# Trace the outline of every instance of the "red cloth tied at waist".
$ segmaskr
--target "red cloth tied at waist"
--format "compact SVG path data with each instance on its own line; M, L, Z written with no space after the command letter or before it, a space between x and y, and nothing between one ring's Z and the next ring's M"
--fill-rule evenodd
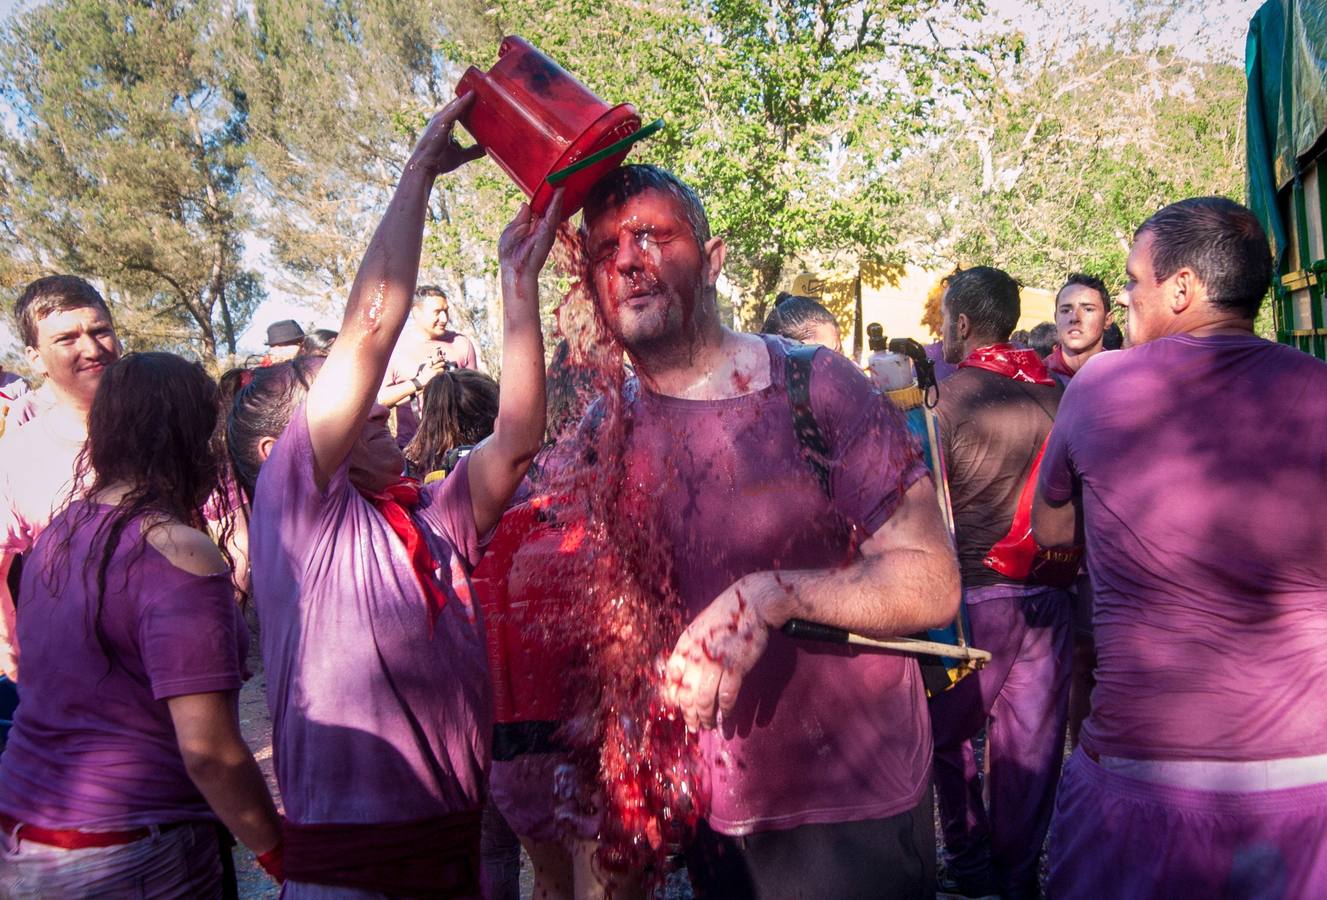
M289 881L348 887L410 897L437 898L478 898L480 894L479 872L481 811L477 809L432 819L405 823L373 824L307 824L283 823L285 877Z

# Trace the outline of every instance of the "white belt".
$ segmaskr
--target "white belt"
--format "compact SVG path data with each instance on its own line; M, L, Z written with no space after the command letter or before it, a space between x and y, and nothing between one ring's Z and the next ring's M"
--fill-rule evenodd
M1252 793L1300 787L1327 782L1327 754L1313 756L1251 761L1175 760L1141 760L1107 756L1101 756L1098 761L1103 768L1126 777L1151 783L1207 791Z

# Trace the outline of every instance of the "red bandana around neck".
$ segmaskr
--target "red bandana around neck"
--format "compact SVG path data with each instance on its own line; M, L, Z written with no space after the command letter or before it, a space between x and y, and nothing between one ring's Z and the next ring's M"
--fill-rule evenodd
M412 479L404 478L378 493L360 492L383 516L393 531L401 540L424 595L429 617L430 636L439 613L447 602L446 596L435 575L437 564L430 552L422 532L409 513L420 503L421 485Z
M999 343L976 349L958 364L960 368L967 367L985 369L1015 380L1039 385L1052 386L1056 384L1045 365L1035 351L1028 349L1020 349L1009 343Z
M1074 370L1069 369L1061 348L1058 344L1045 361L1047 369L1053 373L1062 375L1069 380L1076 374Z

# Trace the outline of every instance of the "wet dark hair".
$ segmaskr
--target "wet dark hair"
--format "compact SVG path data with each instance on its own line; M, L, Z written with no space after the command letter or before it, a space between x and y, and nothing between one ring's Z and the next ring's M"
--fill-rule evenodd
M86 486L90 497L114 485L127 485L129 490L97 528L83 571L85 580L94 566L97 594L93 626L99 644L113 666L114 655L101 623L110 565L126 533L140 555L146 551L146 536L131 527L145 516L171 519L202 529L201 507L217 486L219 464L210 447L219 413L217 386L199 364L165 352L130 353L106 369L97 389L89 414L87 442L79 460L75 483ZM54 586L71 569L70 542L75 531L95 515L97 506L89 502L61 525L64 541L51 556L46 575Z
M297 354L301 356L327 355L340 333L329 329L315 329L305 335Z
M76 276L66 275L53 275L37 279L26 286L15 303L14 317L21 338L27 347L37 347L37 322L54 312L81 308L98 307L110 317L110 311L103 297L89 282Z
M286 362L253 370L252 380L236 394L228 419L226 444L234 474L248 501L252 504L254 488L262 463L258 450L258 441L265 437L278 437L288 425L293 410L304 398L324 360L321 356L298 356Z
M421 477L444 467L444 460L448 452L454 448L475 445L493 432L499 404L499 384L489 376L473 370L460 369L441 373L432 378L424 388L419 428L403 452L414 471Z
M993 338L998 341L1007 341L1015 327L1020 316L1020 283L1003 270L992 267L979 266L958 271L949 276L942 302L947 306L953 319L964 313L968 318L974 333L981 337Z
M239 483L229 454L227 437L230 411L236 396L253 378L254 369L244 367L235 367L224 372L218 379L218 416L210 446L219 467L218 480L218 492L227 495L228 499L234 495L233 486ZM226 511L248 514L246 509L231 510ZM242 591L246 598L248 593ZM223 522L223 528L228 526Z
M631 198L649 191L656 191L672 198L681 206L698 245L702 246L711 239L710 226L702 203L695 191L667 170L651 165L634 164L618 167L596 183L587 196L582 213L582 229L588 229L591 222L608 210L615 209Z
M1151 252L1155 279L1158 285L1183 267L1191 269L1204 286L1212 305L1254 319L1272 282L1272 257L1270 247L1262 227L1252 212L1242 205L1224 197L1210 196L1185 199L1165 207L1154 214L1136 230L1135 240L1147 233L1153 236Z
M777 335L797 341L807 341L816 325L839 325L831 312L816 300L810 297L781 292L777 297L762 326L761 333Z
M1058 333L1055 323L1041 322L1032 328L1028 334L1027 345L1044 359L1053 351L1058 340Z
M1091 274L1079 272L1075 272L1070 274L1056 294L1056 302L1058 307L1059 298L1065 289L1071 286L1082 286L1095 290L1100 296L1106 311L1111 310L1111 297L1103 280Z

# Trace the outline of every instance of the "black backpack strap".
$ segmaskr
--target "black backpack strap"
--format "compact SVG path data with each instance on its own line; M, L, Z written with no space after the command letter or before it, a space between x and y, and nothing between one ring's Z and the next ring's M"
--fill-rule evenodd
M794 431L802 450L802 456L815 473L822 490L827 497L832 497L830 470L828 464L831 455L829 447L814 415L811 400L811 381L813 360L816 352L823 348L816 345L801 344L787 348L785 363L785 385L793 416Z

